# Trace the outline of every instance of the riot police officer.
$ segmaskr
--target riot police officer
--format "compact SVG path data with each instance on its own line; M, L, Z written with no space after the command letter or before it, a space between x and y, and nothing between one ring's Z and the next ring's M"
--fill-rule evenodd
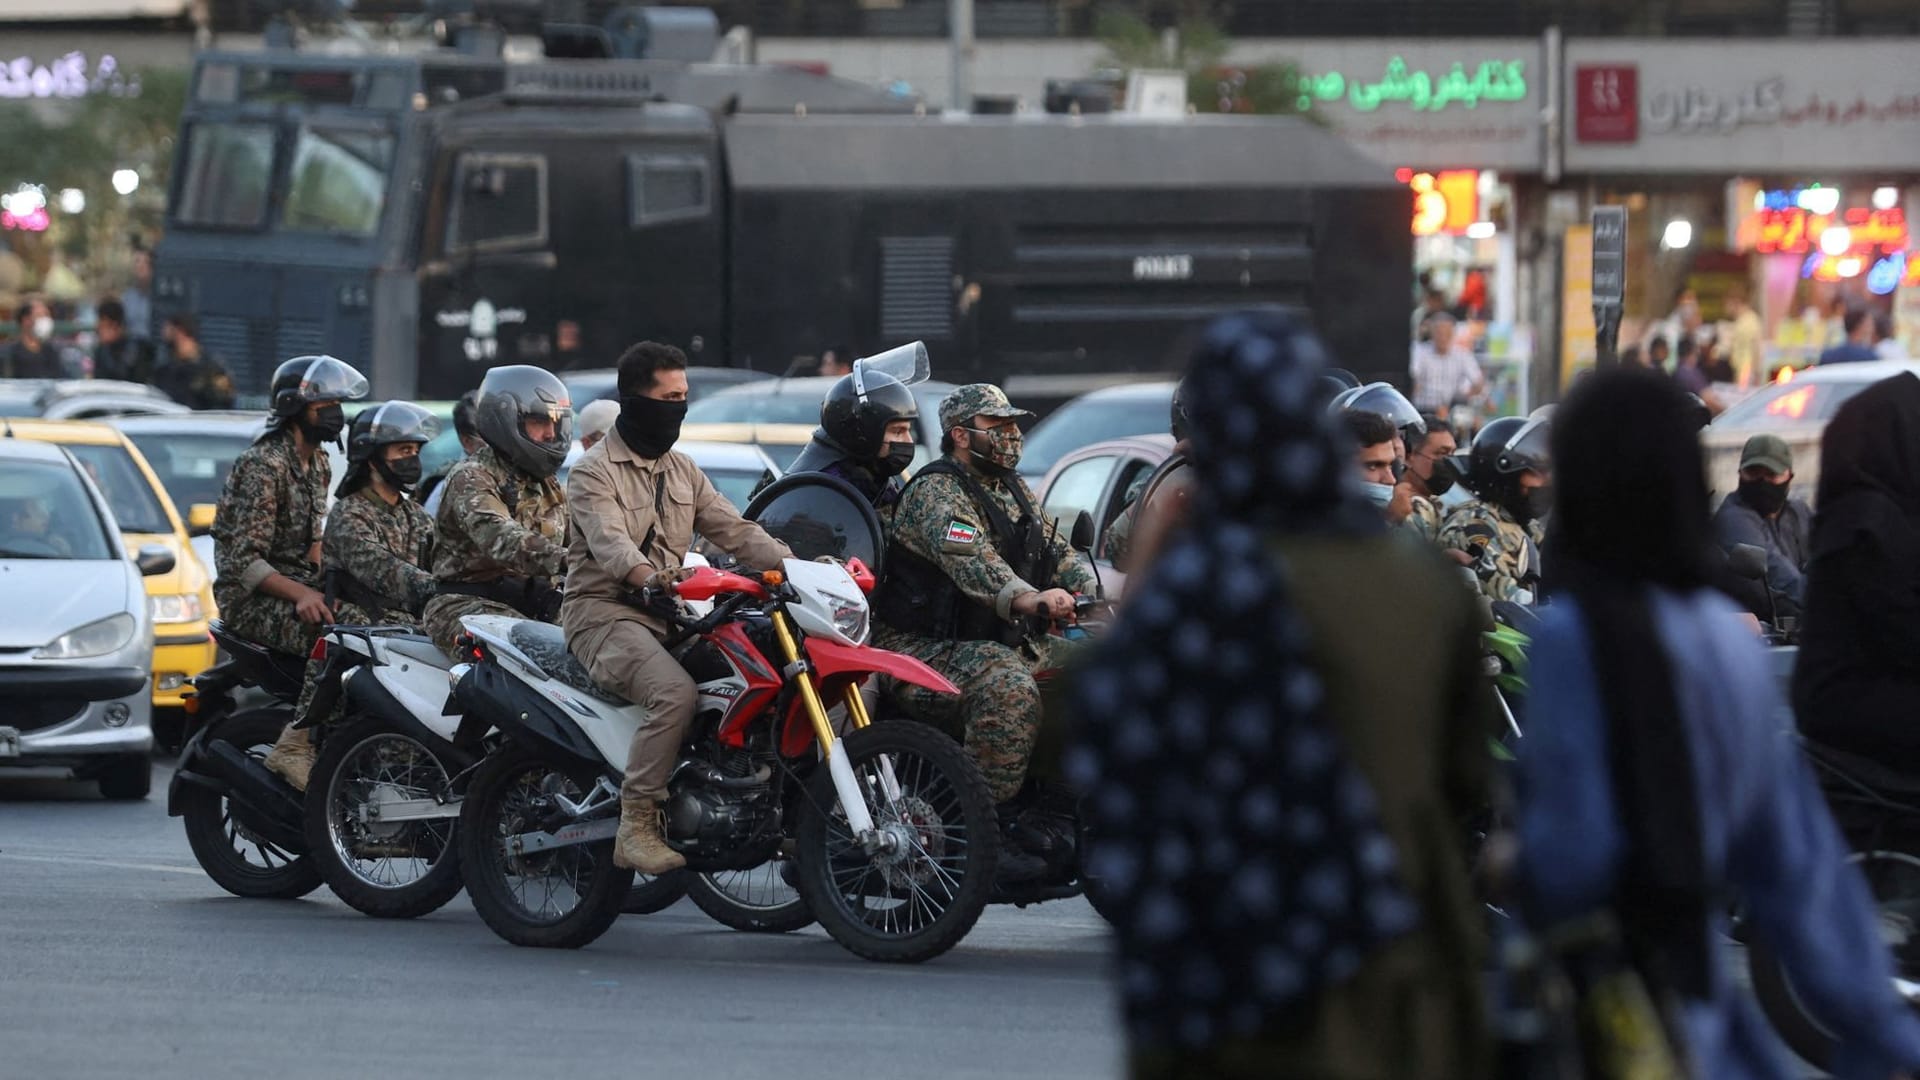
M1452 511L1438 534L1441 546L1465 552L1487 600L1533 601L1541 568L1539 548L1544 539L1544 518L1551 506L1550 461L1547 448L1550 420L1513 418L1496 419L1485 426L1471 444L1466 484L1476 497Z
M421 448L439 433L439 421L425 409L407 401L393 401L365 409L356 417L349 432L347 448L348 469L336 492L337 501L328 517L323 545L323 562L328 594L366 613L368 623L383 623L391 617L417 618L435 590L431 571L434 533L432 520L422 508L406 497L422 479Z
M1012 405L996 385L974 384L957 388L940 406L944 456L921 470L906 487L890 522L885 578L875 598L876 645L923 659L960 688L958 697L896 687L903 708L924 719L960 722L966 747L980 766L1009 832L1043 711L1034 672L1049 664L1052 641L1034 621L1072 617L1075 593L1091 593L1097 585L1090 569L1048 523L1028 485L1015 472L1023 444L1018 422L1033 415ZM1006 882L1029 880L1045 872L1043 861L1014 842L1002 849L1000 872Z
M433 567L437 594L425 604L424 624L433 641L451 655L464 615L493 614L555 621L561 595L553 582L565 573L567 518L564 492L555 477L571 446L574 417L565 385L549 371L526 364L490 369L478 390L475 423L485 446L450 470L436 522L437 536Z
M919 416L915 397L907 384L887 373L868 369L863 362L856 362L852 371L834 383L823 402L819 427L787 473L820 472L845 480L881 511L894 506L904 486L901 476L912 463L916 447L914 422Z
M211 530L215 543L215 599L225 626L233 633L282 653L306 657L322 626L336 619L320 585L321 534L332 470L320 444L337 440L346 426L342 402L365 398L369 383L355 368L333 357L314 355L290 359L278 367L270 383L271 409L265 432L237 459L227 479ZM306 730L289 725L264 763L300 788L315 754ZM303 714L315 687L309 677L296 706L296 717Z

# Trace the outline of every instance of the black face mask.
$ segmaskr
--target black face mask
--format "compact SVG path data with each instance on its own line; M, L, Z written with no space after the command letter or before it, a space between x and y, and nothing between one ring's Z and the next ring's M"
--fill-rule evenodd
M299 421L300 430L308 442L315 444L337 441L346 427L346 421L343 406L337 402L319 408L316 416L310 422L303 415Z
M1742 502L1765 517L1771 517L1783 509L1788 499L1790 491L1790 482L1778 484L1765 480L1743 480L1737 485Z
M1435 458L1429 475L1425 481L1429 494L1436 498L1445 494L1455 486L1459 479L1458 468L1450 457Z
M1551 486L1543 486L1532 489L1524 495L1523 500L1527 513L1527 519L1521 524L1545 518L1552 508L1553 498L1553 490Z
M395 461L376 460L376 466L386 481L400 491L410 491L422 480L423 468L420 457L415 456L401 458Z
M880 458L875 470L879 475L889 477L901 474L910 466L915 454L915 444L895 442L888 444L886 453Z
M658 458L668 452L677 441L687 409L686 401L665 401L643 396L622 396L620 400L621 410L615 424L624 442L644 458Z

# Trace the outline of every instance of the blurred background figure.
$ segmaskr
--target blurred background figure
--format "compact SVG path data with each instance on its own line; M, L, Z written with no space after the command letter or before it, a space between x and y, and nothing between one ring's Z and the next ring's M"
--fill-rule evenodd
M155 368L152 384L180 403L196 410L232 408L234 401L234 392L230 377L217 358L205 354L199 341L197 320L191 314L177 313L167 317L163 328L166 348L165 359Z
M1877 358L1874 350L1875 328L1871 313L1863 309L1855 308L1846 311L1842 319L1844 337L1842 341L1821 353L1818 363L1822 365L1871 361Z
M1312 392L1325 363L1321 343L1289 316L1260 313L1222 318L1209 329L1185 379L1195 488L1194 527L1175 533L1106 641L1074 681L1078 741L1066 760L1070 779L1089 796L1093 874L1110 887L1134 1077L1483 1076L1488 1069L1480 988L1480 910L1469 890L1458 822L1485 805L1489 700L1478 670L1474 600L1434 551L1384 524L1352 484L1353 457ZM1392 656L1396 677L1381 679L1381 657Z
M150 293L152 278L152 254L143 247L135 247L132 259L133 284L122 290L119 298L126 315L125 322L128 334L134 340L151 344L154 334L152 323Z
M27 299L17 314L19 334L0 354L0 378L60 378L63 374L60 355L52 340L55 328L51 307L43 297L34 296Z
M844 344L836 344L823 351L817 373L821 377L840 377L851 373L853 361L857 358L850 347Z
M92 358L92 373L95 378L147 383L152 379L154 358L151 342L131 337L127 324L127 315L122 302L109 297L101 301L96 311L96 331L97 339Z
M1727 930L1726 897L1740 896L1753 936L1782 953L1794 985L1814 1012L1834 1024L1843 1050L1835 1068L1840 1076L1887 1077L1920 1061L1920 1024L1891 990L1891 966L1866 889L1792 740L1778 728L1779 695L1765 650L1727 599L1709 587L1713 564L1703 463L1690 401L1672 383L1641 372L1616 370L1587 380L1555 414L1552 451L1559 493L1552 525L1556 591L1535 632L1529 715L1554 718L1529 730L1519 745L1521 866L1532 919L1547 929L1600 912L1618 920L1629 962L1662 998L1675 1000L1684 1051L1701 1077L1788 1077L1778 1042L1726 969L1718 943Z
M1485 391L1485 377L1470 350L1456 339L1456 323L1450 314L1436 314L1427 321L1431 339L1415 346L1410 371L1414 386L1413 403L1424 412L1443 413L1455 402L1475 403Z

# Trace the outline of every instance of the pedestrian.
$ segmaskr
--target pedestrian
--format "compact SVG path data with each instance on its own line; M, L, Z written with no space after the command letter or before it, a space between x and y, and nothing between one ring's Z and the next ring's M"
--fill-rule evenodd
M1415 346L1410 369L1414 384L1413 402L1422 412L1443 413L1456 402L1477 400L1485 389L1484 375L1470 351L1456 340L1456 323L1451 315L1442 313L1433 315L1428 321L1430 340Z
M1878 360L1904 360L1908 358L1907 350L1894 333L1894 326L1891 314L1886 312L1878 312L1874 315L1875 337L1874 353Z
M62 376L61 360L52 341L55 325L50 306L43 297L29 297L17 314L18 336L0 354L0 378L58 379Z
M602 440L612 428L620 413L620 403L610 399L598 399L587 404L578 411L579 437L583 451L590 450Z
M1732 364L1722 350L1722 343L1718 335L1709 333L1703 339L1700 346L1699 366L1710 384L1735 384L1737 377Z
M1325 350L1292 316L1265 312L1227 317L1210 326L1188 373L1197 527L1177 532L1072 688L1077 726L1064 768L1088 800L1091 874L1107 889L1118 944L1119 982L1134 1077L1483 1077L1491 1070L1481 998L1482 912L1470 889L1459 823L1486 806L1490 697L1477 665L1475 603L1434 550L1386 526L1350 483L1352 459L1325 410L1309 404Z
M1874 323L1871 313L1860 307L1847 310L1842 321L1844 340L1838 344L1825 350L1820 356L1818 363L1824 365L1857 362L1868 362L1877 358L1874 349Z
M1665 374L1671 353L1671 349L1668 340L1662 337L1656 337L1647 342L1645 351L1646 359L1646 365L1652 370Z
M1699 342L1691 335L1680 338L1676 347L1676 363L1672 377L1679 388L1698 397L1707 394L1710 379L1700 365Z
M1415 308L1411 317L1411 334L1413 342L1422 343L1430 340L1430 320L1441 313L1450 314L1445 293L1437 288L1428 287L1424 289L1421 302Z
M1742 289L1736 288L1727 295L1729 322L1726 332L1727 354L1735 381L1740 387L1750 387L1767 379L1766 361L1764 349L1764 328L1758 314L1751 305L1747 293Z
M126 325L129 336L135 340L151 344L153 337L150 294L153 270L151 252L136 246L132 258L133 284L121 292L119 299L126 313Z
M1803 1001L1830 1024L1842 1047L1836 1070L1843 1077L1889 1077L1920 1064L1920 1023L1891 991L1891 970L1869 895L1792 740L1776 727L1779 694L1766 652L1729 600L1709 586L1713 566L1704 465L1689 400L1671 383L1637 372L1610 372L1591 378L1556 412L1552 451L1560 494L1553 523L1556 592L1533 633L1529 714L1554 720L1534 726L1519 744L1520 867L1528 915L1542 930L1605 913L1618 922L1627 962L1662 1000L1675 1000L1680 1050L1700 1077L1787 1078L1777 1042L1723 962L1729 896L1739 896L1753 936L1778 950Z
M205 354L199 341L197 321L191 314L175 313L166 318L163 328L167 356L154 371L152 383L175 401L196 410L232 408L234 401L234 393L230 377L217 358Z
M131 337L128 331L126 312L121 302L110 297L99 302L96 313L96 329L97 341L93 354L93 378L119 380L147 384L154 377L153 350L150 342Z
M1760 620L1801 616L1805 571L1808 564L1813 513L1803 500L1791 497L1793 462L1791 448L1778 435L1760 434L1750 437L1741 451L1738 488L1724 498L1712 518L1716 539L1723 551L1730 553L1735 545L1753 545L1767 552L1767 574L1764 580L1727 581L1726 585L1736 600Z
M836 344L823 351L817 371L818 376L836 378L850 374L855 355L849 346L842 344Z
M1798 724L1810 738L1845 751L1882 758L1909 772L1920 772L1920 728L1912 720L1920 709L1920 429L1920 379L1904 373L1867 388L1840 407L1822 434L1820 484L1805 585L1805 616L1792 688Z

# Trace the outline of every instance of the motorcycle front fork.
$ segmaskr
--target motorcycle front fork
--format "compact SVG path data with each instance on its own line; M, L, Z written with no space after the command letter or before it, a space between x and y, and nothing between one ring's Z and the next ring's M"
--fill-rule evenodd
M789 626L784 612L776 612L771 621L787 667L786 672L797 688L818 742L826 756L831 777L852 834L870 854L886 845L886 838L875 828L866 793L855 774L843 742L836 737L820 692L817 673L801 655L797 637ZM849 684L843 692L847 713L855 729L865 729L871 722L857 685ZM883 793L889 802L898 800L900 792L889 758L881 757L877 763Z

